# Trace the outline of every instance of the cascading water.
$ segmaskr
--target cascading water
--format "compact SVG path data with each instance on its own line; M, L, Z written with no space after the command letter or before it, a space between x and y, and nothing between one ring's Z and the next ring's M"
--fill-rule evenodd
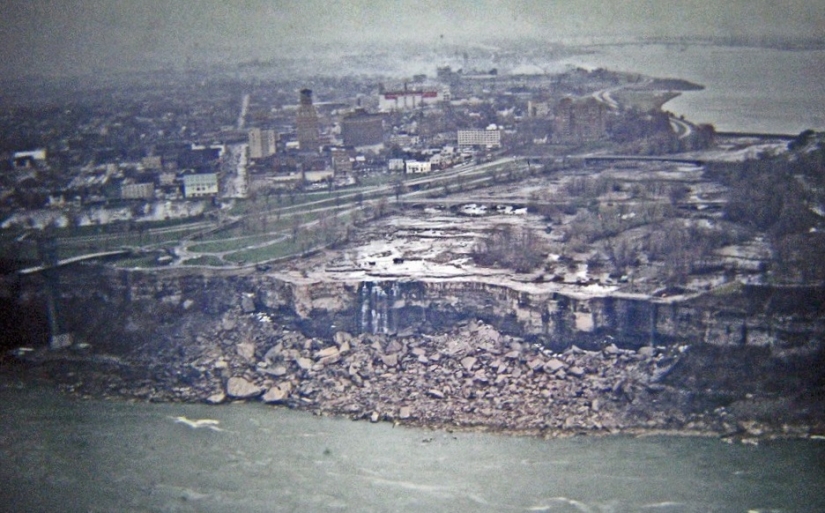
M362 333L387 334L395 329L391 313L391 307L399 293L398 284L394 282L388 287L382 283L364 282L361 287L360 296L361 303L360 308L360 328Z
M370 287L371 283L367 282L361 284L360 297L360 319L359 328L362 333L366 333L371 332L370 313L371 309L370 302Z
M373 333L381 333L385 334L388 332L387 327L388 310L387 299L387 294L380 285L372 287L372 323Z

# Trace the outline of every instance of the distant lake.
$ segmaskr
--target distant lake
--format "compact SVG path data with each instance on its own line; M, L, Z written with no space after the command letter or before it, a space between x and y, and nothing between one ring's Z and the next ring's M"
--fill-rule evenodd
M717 512L825 512L825 440L776 441L758 446L727 444L716 438L664 437L582 437L554 440L475 433L453 433L324 417L256 404L207 405L131 403L120 401L80 400L22 384L0 383L0 511L121 512L303 512L334 511L375 512ZM196 429L175 418L211 420Z
M605 68L618 71L636 72L651 76L681 78L706 86L706 90L685 92L679 97L667 103L664 108L699 123L712 123L720 131L766 132L795 134L807 129L825 130L825 50L789 51L759 48L691 45L638 44L592 47L594 53L563 59L560 64Z

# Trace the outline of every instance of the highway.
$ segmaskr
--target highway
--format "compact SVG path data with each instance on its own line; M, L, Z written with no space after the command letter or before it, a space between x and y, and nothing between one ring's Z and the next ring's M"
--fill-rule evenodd
M620 110L620 105L616 100L612 98L612 93L625 87L623 86L616 86L618 87L609 88L601 90L594 92L591 96L600 102L606 105L610 108L616 110Z
M671 126L677 134L679 139L683 139L688 137L692 134L693 130L693 125L683 120L677 118L671 115L670 120Z

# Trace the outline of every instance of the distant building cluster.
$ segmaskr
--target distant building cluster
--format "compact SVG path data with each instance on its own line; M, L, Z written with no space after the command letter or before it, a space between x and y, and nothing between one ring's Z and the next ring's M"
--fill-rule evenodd
M527 118L547 118L553 114L553 106L552 102L545 100L546 101L528 100L527 107Z
M692 149L707 145L713 134L695 127L692 139L674 138L667 113L636 115L610 107L592 94L617 86L623 75L603 71L571 70L561 74L507 74L489 65L473 69L471 55L462 58L464 69L438 68L436 77L417 75L386 87L368 76L342 78L314 77L311 88L296 88L294 82L265 78L193 83L193 77L182 75L160 87L154 82L132 87L119 103L104 97L87 99L94 109L52 112L37 119L21 110L0 120L6 132L56 134L41 147L7 148L0 156L0 200L6 212L22 208L71 208L106 205L141 211L134 203L196 205L210 202L188 200L243 198L250 194L303 188L346 187L377 174L431 174L463 163L488 161L498 154L545 151L537 145L572 145L606 140L640 152L690 145Z

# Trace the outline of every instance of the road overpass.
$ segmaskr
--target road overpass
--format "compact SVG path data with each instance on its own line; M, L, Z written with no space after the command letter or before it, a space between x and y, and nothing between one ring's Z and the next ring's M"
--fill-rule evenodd
M744 137L762 139L772 139L787 140L789 141L794 139L799 135L795 134L763 133L755 132L729 132L721 131L714 134L718 137Z
M20 275L26 275L33 274L56 268L67 266L79 262L115 256L119 256L131 254L134 251L130 249L119 249L121 250L116 250L92 253L88 254L80 255L60 260L52 264L43 264L36 266L23 269L16 271Z
M516 158L530 161L533 160L561 160L569 162L584 162L585 164L591 162L631 161L650 162L666 162L701 166L707 162L702 159L685 158L661 156L616 155L570 155L561 157L556 155L523 155Z

